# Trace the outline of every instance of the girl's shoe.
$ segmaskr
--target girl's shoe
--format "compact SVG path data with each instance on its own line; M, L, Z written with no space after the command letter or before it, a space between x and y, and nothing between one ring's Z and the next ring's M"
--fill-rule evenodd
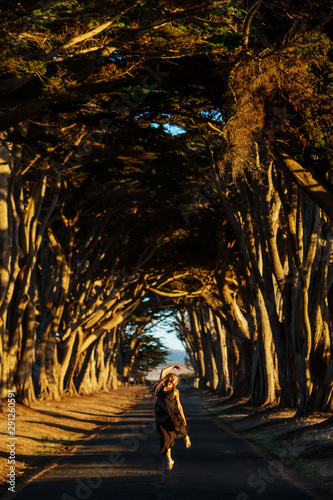
M174 461L172 460L167 460L167 470L170 471L171 471L174 465Z
M191 446L191 442L189 437L188 435L184 438L185 442L186 448L190 448Z

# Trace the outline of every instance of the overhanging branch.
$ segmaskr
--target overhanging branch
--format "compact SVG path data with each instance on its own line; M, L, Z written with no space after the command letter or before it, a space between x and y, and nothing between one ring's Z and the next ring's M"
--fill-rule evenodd
M316 204L333 220L333 187L324 177L319 181L313 176L311 172L304 167L288 154L281 146L277 145L275 148L275 158L278 165L289 172L297 183Z

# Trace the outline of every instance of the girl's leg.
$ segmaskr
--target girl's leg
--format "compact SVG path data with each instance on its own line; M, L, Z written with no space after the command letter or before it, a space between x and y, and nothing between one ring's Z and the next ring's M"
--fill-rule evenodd
M171 454L171 448L168 448L166 451L167 464L168 470L171 470L173 468L174 462L172 459Z
M184 439L185 441L186 448L187 448L191 447L191 443L190 439L188 435L186 435Z

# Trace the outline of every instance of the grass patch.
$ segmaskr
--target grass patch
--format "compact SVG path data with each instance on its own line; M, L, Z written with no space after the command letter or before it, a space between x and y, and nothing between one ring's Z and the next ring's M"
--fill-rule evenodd
M315 467L307 463L304 460L300 459L299 460L295 462L295 464L299 471L301 472L308 477L314 480L320 480L322 477L319 470L315 468Z
M49 455L54 455L58 452L59 448L67 447L71 445L76 441L82 439L85 435L82 433L71 436L70 436L66 438L59 439L47 440L42 446L42 450L44 455L51 456Z
M268 438L264 438L257 434L249 434L248 437L250 440L262 446L278 457L283 465L291 465L297 469L300 472L311 479L318 480L322 477L319 470L304 460L300 457L298 452L290 448L289 442L286 446L279 446Z

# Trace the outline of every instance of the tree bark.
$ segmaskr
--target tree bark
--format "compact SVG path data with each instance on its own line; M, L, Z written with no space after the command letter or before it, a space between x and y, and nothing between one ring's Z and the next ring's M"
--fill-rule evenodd
M195 349L197 356L200 384L201 387L205 387L206 383L206 369L204 357L204 353L202 340L197 317L196 312L194 308L189 308L189 316L191 327L191 332L193 336L194 340Z
M219 381L217 365L215 357L214 348L214 342L213 338L215 334L215 330L214 326L212 313L210 308L204 305L201 309L201 317L202 333L205 340L205 347L204 351L205 357L206 372L208 372L208 375L210 391L214 392L217 390Z
M333 220L333 187L324 177L319 181L314 177L310 171L304 168L304 167L288 154L284 147L277 145L275 147L275 155L279 165L288 171L296 182L315 203Z
M233 389L230 382L229 367L228 351L227 338L227 333L225 328L223 324L218 316L214 315L214 319L218 336L219 351L221 358L221 368L220 379L219 383L218 392L224 397L228 396L229 397L232 395Z
M15 376L15 384L17 391L17 402L29 406L32 401L35 401L34 383L32 377L33 367L35 360L36 328L36 297L29 301L26 308L22 326L23 330L21 355Z
M11 238L10 233L10 202L8 195L10 189L11 171L9 163L9 152L3 141L0 146L0 237L0 301L1 305L5 301L10 281ZM7 317L6 311L2 310L0 321L0 405L2 405L2 401L7 395L7 390L13 390L14 387L8 387L9 377L9 369L7 356L8 344Z
M274 362L274 355L275 351L272 333L265 302L258 286L257 294L259 333L256 346L252 376L252 380L251 403L263 406L269 404L274 404L276 401L277 380L276 369Z

